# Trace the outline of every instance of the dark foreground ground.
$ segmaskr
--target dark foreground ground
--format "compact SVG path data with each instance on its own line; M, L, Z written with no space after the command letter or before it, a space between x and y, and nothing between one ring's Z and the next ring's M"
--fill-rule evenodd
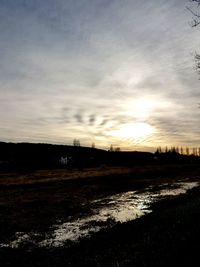
M31 247L27 244L18 249L0 248L0 266L7 266L76 266L199 266L200 262L199 256L200 246L200 188L196 188L183 195L159 202L154 205L152 213L134 221L116 225L112 228L96 233L91 237L69 247L55 248L48 249ZM154 167L142 167L133 169L128 172L121 172L110 175L99 176L95 178L85 176L74 179L48 181L28 183L19 179L19 184L9 182L6 185L5 178L0 187L0 241L4 242L12 237L15 232L37 230L47 233L50 226L58 219L62 221L68 216L75 216L81 213L90 213L90 201L94 199L119 192L144 188L149 185L167 181L172 183L178 179L184 179L198 180L200 176L200 166L152 166ZM31 181L33 174L29 174L25 177Z

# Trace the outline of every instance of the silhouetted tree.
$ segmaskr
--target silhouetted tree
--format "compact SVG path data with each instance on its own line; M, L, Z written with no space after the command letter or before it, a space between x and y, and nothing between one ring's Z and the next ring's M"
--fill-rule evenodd
M111 145L109 151L112 152L114 151L113 146L114 145Z
M162 148L159 146L156 151L156 153L160 154L161 152L162 154Z
M193 155L196 156L198 155L197 148L193 148Z
M176 153L179 154L179 147L176 147L175 150Z
M73 141L73 145L76 146L80 146L80 143L79 139L74 139Z
M192 27L195 27L199 25L200 23L200 13L198 11L194 10L194 8L191 8L187 6L187 9L192 13L193 17L191 23L190 23ZM200 0L191 0L188 2L194 2L192 3L196 4L196 5L195 9L197 6L197 8L200 7Z
M93 142L91 147L94 148L95 148L95 143Z
M193 8L187 7L187 8L191 13L193 17L191 23L190 22L191 27L195 27L199 26L200 23L200 0L190 0L190 2L192 2L195 7ZM200 55L199 53L195 53L196 68L200 74ZM199 7L199 10L196 9L198 9Z
M180 154L183 155L184 153L184 151L182 147L180 149Z
M175 147L171 147L171 153L175 154L176 152L176 148Z

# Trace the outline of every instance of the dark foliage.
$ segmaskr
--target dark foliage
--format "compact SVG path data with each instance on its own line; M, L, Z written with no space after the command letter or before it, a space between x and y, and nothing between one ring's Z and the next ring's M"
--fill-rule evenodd
M127 165L150 163L153 161L153 154L145 152L121 152L117 153L94 148L75 146L58 145L44 144L20 143L8 143L0 142L0 169L9 169L25 171L29 170L51 168L60 168L61 166L59 161L61 157L69 157L70 159L68 167L78 167L78 168L99 166L103 164L115 166Z
M113 166L127 166L144 165L162 163L193 163L199 161L199 157L192 155L182 155L176 152L169 152L162 153L158 151L155 153L132 151L134 152L111 151L107 151L99 149L87 147L77 146L58 145L46 144L20 143L10 143L0 142L0 170L12 170L22 172L33 171L37 169L45 169L68 168L77 168L81 169L87 167L97 167L102 165ZM60 164L61 157L69 157L68 164L64 166Z

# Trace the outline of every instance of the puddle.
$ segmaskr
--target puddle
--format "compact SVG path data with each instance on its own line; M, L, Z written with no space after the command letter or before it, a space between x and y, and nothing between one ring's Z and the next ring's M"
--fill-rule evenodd
M180 187L176 188L172 189L174 190L170 189L164 189L159 192L159 195L164 196L162 197L167 196L174 196L186 193L189 190L193 188L198 186L200 184L197 182L191 182L183 183L179 182L181 183L174 184Z
M157 186L152 186L142 191L129 191L124 193L116 194L107 198L99 199L92 202L91 201L92 215L83 217L62 223L57 223L51 227L49 236L45 239L39 242L34 241L35 237L40 233L16 233L14 240L6 244L0 244L0 247L7 247L16 248L26 242L42 247L58 247L66 245L79 240L101 230L112 226L118 223L122 223L133 220L151 212L151 204L160 200L166 197L178 195L186 193L186 191L199 185L199 182L180 182L175 184L164 184Z
M76 241L82 238L90 235L104 228L112 227L115 223L121 223L138 218L145 214L150 212L149 205L151 202L149 194L140 195L135 191L130 191L125 193L112 196L109 198L102 199L95 202L95 206L93 209L93 215L71 222L67 222L60 225L55 225L54 227L55 229L53 233L52 238L46 240L40 243L40 246L61 246L68 241Z

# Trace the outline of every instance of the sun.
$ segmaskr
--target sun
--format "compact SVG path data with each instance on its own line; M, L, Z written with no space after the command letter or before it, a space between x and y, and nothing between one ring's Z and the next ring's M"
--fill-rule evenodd
M154 133L154 129L150 124L143 122L137 122L135 123L126 123L119 127L119 129L111 131L111 135L116 138L125 139L131 139L134 141L135 141L139 139L141 140L146 138L150 136Z

